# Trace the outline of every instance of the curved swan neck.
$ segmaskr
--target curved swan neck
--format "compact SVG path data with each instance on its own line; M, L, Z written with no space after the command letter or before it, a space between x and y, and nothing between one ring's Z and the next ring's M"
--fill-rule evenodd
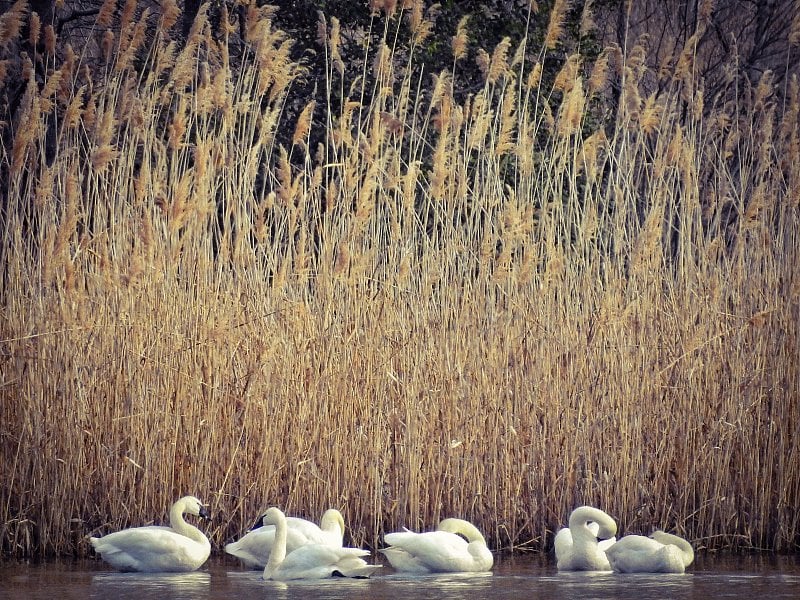
M186 510L186 499L182 498L174 503L170 510L170 525L173 530L182 535L202 544L210 544L207 537L196 527L186 522L183 515Z
M467 538L468 542L472 543L478 542L486 545L485 539L481 532L472 523L461 519L449 518L441 521L439 525L439 530L462 535Z
M282 563L286 556L287 532L287 523L284 513L274 506L266 512L263 518L264 525L275 525L275 535L273 545L270 553L269 558L264 570L264 576L267 580Z
M602 539L608 538L614 536L617 530L616 522L607 514L600 510L590 506L582 506L577 508L571 513L569 521L569 528L575 541L580 540L596 540L598 537ZM600 526L597 535L589 528L588 523L593 522Z
M676 535L670 534L663 531L656 531L650 536L658 542L665 545L674 545L680 550L683 556L685 566L687 566L693 562L694 558L694 552L693 548L689 542L683 538Z

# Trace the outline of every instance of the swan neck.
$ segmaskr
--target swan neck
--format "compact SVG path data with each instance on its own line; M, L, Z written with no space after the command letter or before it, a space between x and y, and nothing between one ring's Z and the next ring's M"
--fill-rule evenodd
M569 523L569 528L574 540L592 540L596 541L598 537L602 539L609 538L616 534L617 527L615 522L609 515L602 511L593 507L587 506L583 506L574 510L570 516ZM590 521L599 524L599 531L597 536L592 532L588 525Z
M186 522L183 516L185 509L185 503L182 499L173 504L170 510L170 525L173 530L182 535L202 544L210 544L207 537L196 527Z
M478 528L470 522L465 520L453 518L449 518L442 521L439 526L440 530L446 531L466 537L470 544L475 543L486 544L484 537Z
M462 530L463 535L465 535L470 543L479 543L486 544L484 536L481 533L475 526L470 523L465 523Z
M682 537L664 532L657 532L653 534L653 539L663 544L668 544L676 546L680 550L684 560L684 564L687 566L693 562L694 558L694 550L690 543Z
M265 524L273 524L275 527L275 535L273 544L268 561L265 567L265 578L272 575L284 560L286 556L287 534L287 524L285 516L281 515L269 519L265 519Z

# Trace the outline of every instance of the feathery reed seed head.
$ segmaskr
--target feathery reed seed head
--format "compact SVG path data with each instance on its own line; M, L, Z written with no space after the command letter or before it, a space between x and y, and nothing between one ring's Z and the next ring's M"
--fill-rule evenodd
M460 19L456 29L456 34L452 37L451 46L455 62L463 58L467 54L468 37L467 26L469 19L469 15L465 15Z

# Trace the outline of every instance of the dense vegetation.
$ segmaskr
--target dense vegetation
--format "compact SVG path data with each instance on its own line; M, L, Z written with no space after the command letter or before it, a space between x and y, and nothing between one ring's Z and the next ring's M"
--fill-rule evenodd
M343 511L352 543L379 546L383 530L432 527L443 516L460 516L475 521L496 548L546 549L574 506L590 502L615 516L625 533L670 528L702 548L739 547L796 551L800 545L800 360L800 86L796 71L800 24L790 2L770 3L772 21L746 12L743 2L685 4L682 14L660 15L657 3L471 3L373 2L359 11L342 3L306 2L314 25L255 2L139 2L67 3L17 1L0 15L0 183L4 191L0 216L0 537L5 555L85 554L86 535L161 518L174 498L192 492L210 503L215 519L207 530L216 547L237 535L268 504L316 519L331 505Z

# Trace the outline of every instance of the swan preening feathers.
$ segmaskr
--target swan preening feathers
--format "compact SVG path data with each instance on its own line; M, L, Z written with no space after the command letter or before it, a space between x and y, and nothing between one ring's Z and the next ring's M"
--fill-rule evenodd
M369 551L357 548L339 547L316 543L312 543L301 546L291 552L287 553L288 526L286 517L282 511L276 507L271 507L262 517L263 525L275 525L274 542L266 565L263 572L263 579L283 581L297 579L319 579L334 576L355 577L366 578L383 565L369 565L362 557L370 555Z
M152 526L130 528L115 532L99 538L91 537L90 541L95 550L105 561L122 571L161 572L184 572L196 570L206 561L210 554L211 547L208 539L200 530L186 522L183 517L185 513L209 519L208 512L200 500L192 496L185 496L174 503L170 510L170 527Z
M381 550L395 570L412 573L433 573L478 572L489 571L493 564L493 556L479 530L471 523L461 519L449 518L441 521L436 531L418 533L407 530L387 534L383 537L389 547Z
M629 535L622 538L605 551L613 571L620 573L684 573L686 568L694 561L694 552L690 543L681 537L661 531L656 531L649 537L637 535Z
M612 570L604 550L614 543L617 529L615 521L606 513L596 508L589 506L582 506L575 509L570 515L568 528L562 528L557 534L554 542L557 561L557 567L559 571L605 571ZM598 542L599 537L604 542Z
M337 509L329 509L323 515L318 526L312 522L298 517L286 517L287 530L286 541L286 552L290 553L302 546L310 544L318 544L335 548L341 548L343 544L343 538L345 526L342 514ZM225 546L225 552L238 558L251 568L263 569L266 565L273 547L276 535L276 526L264 524L265 513L257 522L255 526L240 539Z
M638 535L628 535L617 541L615 537L617 527L615 521L601 510L588 506L580 506L573 511L569 520L569 528L562 529L557 533L554 544L559 571L593 570L605 571L612 570L618 573L682 573L693 562L694 552L690 542L680 537L657 530L649 537Z

